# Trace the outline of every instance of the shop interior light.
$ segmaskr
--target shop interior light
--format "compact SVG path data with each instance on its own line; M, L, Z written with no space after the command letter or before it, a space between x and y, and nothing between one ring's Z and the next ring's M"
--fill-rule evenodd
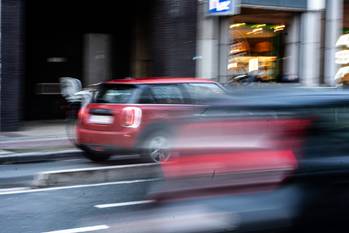
M283 29L287 26L285 25L276 25L271 28L275 29Z
M247 24L245 23L235 23L237 24L232 24L230 25L230 29L244 26Z
M232 49L231 51L230 49L230 54L233 54L238 53L242 51L241 49Z
M258 33L263 31L263 28L258 28L254 29L250 32L246 33L246 34L250 35L251 34Z
M274 62L278 59L277 58L276 56L236 56L231 59L229 59L229 62L230 64L235 62L236 63L248 63L251 59L258 58L259 61L262 62Z
M252 27L250 28L261 28L266 27L266 24L255 24L250 26Z
M274 28L274 32L280 31L284 30L286 26L284 25L278 25L274 27L272 28Z
M228 66L229 71L231 69L238 68L238 64L235 62L231 63L229 63Z

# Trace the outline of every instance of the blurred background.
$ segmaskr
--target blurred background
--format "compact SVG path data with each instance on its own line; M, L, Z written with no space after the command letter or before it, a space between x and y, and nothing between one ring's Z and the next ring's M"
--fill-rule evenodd
M253 73L258 80L275 84L296 83L309 86L332 86L337 69L335 62L336 42L340 35L348 31L349 26L347 16L349 2L345 0L236 0L229 1L217 0L212 1L196 0L142 0L113 2L105 0L94 1L42 0L31 1L25 0L1 0L1 60L0 131L18 131L30 121L61 119L65 118L64 100L60 94L59 77L72 77L81 80L83 87L110 79L130 77L166 76L202 77L229 84L232 77Z
M349 205L349 97L349 0L132 0L126 1L92 0L0 0L0 198L0 232L35 232L66 233L100 231L107 232L164 233L177 232L307 232L346 233Z

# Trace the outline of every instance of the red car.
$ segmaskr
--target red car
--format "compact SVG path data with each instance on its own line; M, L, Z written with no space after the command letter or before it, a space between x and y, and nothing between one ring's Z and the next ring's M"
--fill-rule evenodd
M168 149L169 137L171 133L171 126L169 122L177 117L183 116L197 112L202 100L212 97L218 97L225 94L224 88L214 81L195 78L153 78L149 79L132 79L114 80L106 82L99 88L93 101L85 107L80 110L77 128L77 145L85 151L86 157L94 161L103 161L108 159L112 155L139 153L149 160L156 162L167 160L169 157Z

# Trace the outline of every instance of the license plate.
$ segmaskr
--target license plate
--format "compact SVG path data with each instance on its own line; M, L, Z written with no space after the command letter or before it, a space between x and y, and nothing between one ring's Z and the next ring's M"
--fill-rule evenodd
M98 124L112 124L113 120L113 117L111 116L94 115L93 115L92 114L89 118L89 123Z

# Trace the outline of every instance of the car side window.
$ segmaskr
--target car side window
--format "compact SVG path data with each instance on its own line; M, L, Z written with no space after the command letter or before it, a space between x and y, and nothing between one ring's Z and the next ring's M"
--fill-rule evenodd
M151 88L147 88L143 89L139 99L138 103L143 104L155 104L156 102L154 97L150 89Z
M173 84L169 85L164 85L161 84L157 85L153 85L151 89L156 101L156 103L161 104L184 104L185 102L183 95L179 87L178 86Z
M223 89L217 85L213 83L192 83L190 84L186 84L187 89L191 96L194 102L195 103L199 104L208 99L212 98L216 98L225 95L225 93Z

